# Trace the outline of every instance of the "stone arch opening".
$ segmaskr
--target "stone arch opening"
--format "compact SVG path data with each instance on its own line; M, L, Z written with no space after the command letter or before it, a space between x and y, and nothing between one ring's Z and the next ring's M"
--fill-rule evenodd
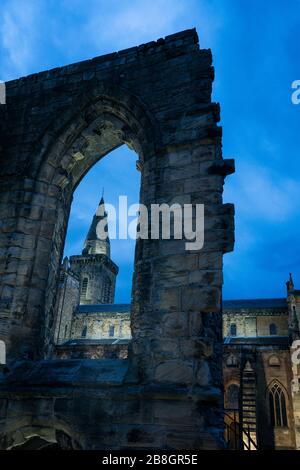
M9 432L1 439L3 449L16 451L29 450L75 450L80 450L81 446L74 436L69 432L63 429L59 428L43 426L38 425L34 426L29 425L27 426L22 426L16 430L12 430Z
M31 283L35 285L40 283L35 279L43 264L48 273L46 281L46 295L43 299L43 288L37 287L29 290L27 296L35 313L31 317L39 317L37 327L39 340L36 345L36 353L48 356L52 353L53 345L54 312L56 299L58 271L63 251L73 194L78 185L90 169L105 156L115 149L125 144L137 153L137 167L143 176L143 163L147 157L153 156L154 146L158 141L157 133L149 119L147 113L135 98L118 90L117 96L110 97L106 94L96 97L86 96L79 100L80 112L75 113L70 120L63 116L58 130L56 121L43 138L40 150L41 163L36 171L35 191L31 202L32 206L38 206L41 198L46 209L42 228L39 234L39 244L43 246L36 253L31 274ZM46 251L52 253L46 267L44 256ZM33 353L23 349L23 356L31 357ZM141 196L143 183L141 180ZM40 160L36 158L33 163Z

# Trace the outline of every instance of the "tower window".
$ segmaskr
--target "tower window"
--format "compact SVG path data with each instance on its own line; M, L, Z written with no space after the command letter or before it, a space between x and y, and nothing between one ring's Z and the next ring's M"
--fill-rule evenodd
M233 324L230 324L230 336L236 336L237 334L237 327L235 323L231 323Z
M269 326L269 331L270 335L277 335L277 325L273 323L272 322Z
M115 329L113 325L110 325L109 328L109 336L112 337L114 336L114 329Z
M65 330L64 335L65 339L67 337L68 325L65 325Z
M86 298L88 285L88 279L89 278L85 277L82 282L81 291L81 296L82 298Z
M87 336L87 326L83 326L85 327L82 329L81 337L84 338Z
M282 389L278 383L274 383L272 387L270 388L269 393L269 399L270 413L271 423L273 427L282 427L287 426L287 420L286 401L284 393Z
M104 303L110 303L111 293L111 289L112 283L110 279L111 278L106 277L103 284L102 297L103 304Z

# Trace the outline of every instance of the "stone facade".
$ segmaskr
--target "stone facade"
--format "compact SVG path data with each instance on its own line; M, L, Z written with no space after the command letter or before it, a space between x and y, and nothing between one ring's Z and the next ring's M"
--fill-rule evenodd
M252 439L259 448L294 449L300 447L297 441L299 430L299 391L295 391L295 386L298 382L297 369L292 360L291 347L292 341L299 338L299 330L297 326L298 319L300 300L300 292L295 290L291 279L288 284L287 298L279 299L268 299L225 301L223 307L224 352L223 361L224 389L225 422L228 436L233 446L234 434L230 430L235 426L238 432L242 434L243 441L247 443L248 437L244 431L249 431Z
M223 302L223 328L224 336L250 337L275 335L284 336L288 336L289 322L288 304L286 299L267 299L228 301ZM231 330L235 325L235 335L231 334Z
M56 305L55 308L55 320L54 343L59 344L67 340L71 336L73 316L76 309L79 303L80 285L80 279L70 269L68 260L66 257L60 271L60 273Z
M1 448L11 448L22 440L26 441L32 422L38 435L50 430L53 440L59 430L70 436L70 441L86 449L147 448L198 449L223 447L221 298L223 254L232 250L234 241L233 206L222 202L224 177L234 171L233 160L223 160L222 151L219 105L210 101L214 76L211 51L200 48L196 30L187 30L147 44L64 67L46 71L6 83L6 104L0 106L0 209L1 219L0 252L1 298L0 307L1 340L6 342L8 371L0 376L0 397L1 403L0 436ZM186 240L138 240L136 247L131 314L132 339L127 360L50 360L54 347L54 316L60 265L73 192L87 171L106 154L124 143L137 152L141 174L141 202L148 207L153 203L187 202L205 204L205 246L199 251L186 250Z
M86 309L80 306L73 317L72 328L70 338L77 339L85 337L88 339L107 339L111 338L116 339L131 339L130 320L130 305L120 305L116 304L111 307L105 304L101 310L101 305L92 306L92 309Z

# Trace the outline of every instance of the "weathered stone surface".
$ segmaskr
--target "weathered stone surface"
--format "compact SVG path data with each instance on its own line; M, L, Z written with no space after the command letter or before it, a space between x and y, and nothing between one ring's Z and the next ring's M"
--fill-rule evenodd
M188 384L192 382L193 376L193 372L192 365L186 362L182 361L178 361L172 360L174 361L168 361L158 365L155 371L155 379L159 382L164 382L178 384Z

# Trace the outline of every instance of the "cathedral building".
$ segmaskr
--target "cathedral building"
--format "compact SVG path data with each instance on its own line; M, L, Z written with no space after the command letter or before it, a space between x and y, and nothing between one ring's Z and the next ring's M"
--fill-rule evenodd
M65 258L61 267L56 308L55 336L56 352L59 357L90 357L95 358L112 356L115 349L117 357L123 357L127 355L127 344L131 335L130 328L130 309L128 305L114 305L116 279L118 272L118 267L112 260L110 254L110 244L107 221L107 214L103 197L102 197L88 232L81 255L77 255ZM106 238L98 236L99 223L106 233ZM113 343L117 343L114 348L109 348Z
M300 338L299 330L300 310L300 291L295 289L291 274L287 286L287 294L285 298L234 300L223 301L223 361L225 438L229 448L240 449L274 448L279 449L291 449L300 448L300 367L293 362L293 347ZM76 255L65 259L61 267L58 298L56 307L55 352L57 358L87 358L98 359L115 358L126 359L128 354L128 345L131 339L130 318L130 304L114 304L116 279L118 272L118 267L111 259L105 204L102 198L87 235L81 255ZM99 222L106 228L106 239L100 239L97 229Z

